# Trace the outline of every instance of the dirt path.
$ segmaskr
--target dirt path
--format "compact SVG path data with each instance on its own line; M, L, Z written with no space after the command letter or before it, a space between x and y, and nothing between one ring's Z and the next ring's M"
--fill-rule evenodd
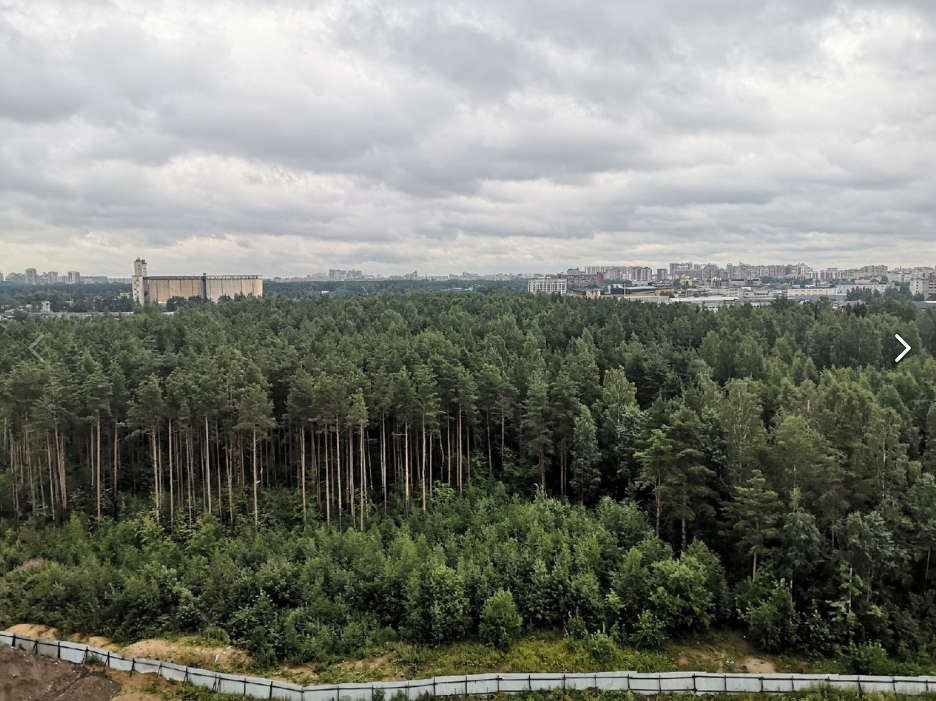
M92 672L81 666L44 657L2 646L0 650L0 701L111 701L120 690L119 685L101 674Z

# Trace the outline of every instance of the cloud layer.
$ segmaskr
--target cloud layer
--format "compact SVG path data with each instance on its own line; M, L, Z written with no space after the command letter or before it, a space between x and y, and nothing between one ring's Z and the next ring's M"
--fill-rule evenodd
M253 272L290 275L352 265L376 272L535 271L596 262L665 263L674 259L839 263L936 263L936 12L931 1L714 0L710 3L591 1L586 7L558 0L517 0L258 2L96 0L45 2L5 1L0 13L0 270L46 268L128 275L131 259L145 254L153 272Z

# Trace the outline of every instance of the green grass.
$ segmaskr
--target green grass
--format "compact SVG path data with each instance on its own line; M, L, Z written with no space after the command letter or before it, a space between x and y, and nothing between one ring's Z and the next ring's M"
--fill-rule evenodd
M591 672L613 670L660 671L676 668L673 659L665 653L645 652L620 647L607 638L571 639L554 632L540 632L525 637L503 652L477 642L461 642L435 647L390 642L364 659L343 660L311 664L302 668L307 674L295 670L292 676L298 682L316 681L321 684L376 681L383 679L408 679L457 674L471 674L491 672Z
M467 700L510 701L643 701L649 697L629 692L573 691L554 690L547 692L525 692L520 694L459 697ZM824 689L807 692L794 692L778 697L785 701L936 701L936 694L928 694L916 696L904 696L892 694L859 694L855 692ZM181 695L176 697L182 701L234 701L245 697L217 694L194 687L187 687L181 690ZM778 695L756 694L737 694L733 695L715 695L704 697L721 701L761 701L776 700ZM698 701L699 697L687 694L654 696L654 701ZM385 701L395 701L392 697Z

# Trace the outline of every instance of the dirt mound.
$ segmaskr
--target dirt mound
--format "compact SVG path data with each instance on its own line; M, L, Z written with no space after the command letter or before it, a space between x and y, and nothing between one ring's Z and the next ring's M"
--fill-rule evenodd
M58 638L58 631L56 628L37 624L17 624L6 629L6 632L12 633L19 635L35 638L52 640Z
M88 671L85 667L35 655L3 646L0 650L0 701L111 701L120 690L119 685L100 674Z
M232 647L210 646L195 644L184 640L176 641L161 639L150 639L137 642L120 650L120 654L129 657L146 658L191 666L229 671L235 671L245 668L249 662L249 657L242 651Z

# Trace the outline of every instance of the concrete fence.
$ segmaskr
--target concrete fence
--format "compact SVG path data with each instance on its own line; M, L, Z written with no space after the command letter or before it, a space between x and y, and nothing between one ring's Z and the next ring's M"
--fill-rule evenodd
M44 640L0 631L0 643L37 654L79 664L94 662L118 671L142 674L155 674L174 682L185 682L218 692L264 699L277 699L289 701L374 701L382 697L388 701L400 695L410 701L426 696L457 696L553 690L583 690L630 691L648 696L670 693L716 694L749 693L779 694L822 687L853 690L865 693L884 692L912 695L936 691L936 677L912 677L784 674L732 674L693 672L640 673L634 672L499 674L459 675L416 680L327 685L301 686L281 681L223 673L142 658L128 658L108 650L78 643L54 640Z

